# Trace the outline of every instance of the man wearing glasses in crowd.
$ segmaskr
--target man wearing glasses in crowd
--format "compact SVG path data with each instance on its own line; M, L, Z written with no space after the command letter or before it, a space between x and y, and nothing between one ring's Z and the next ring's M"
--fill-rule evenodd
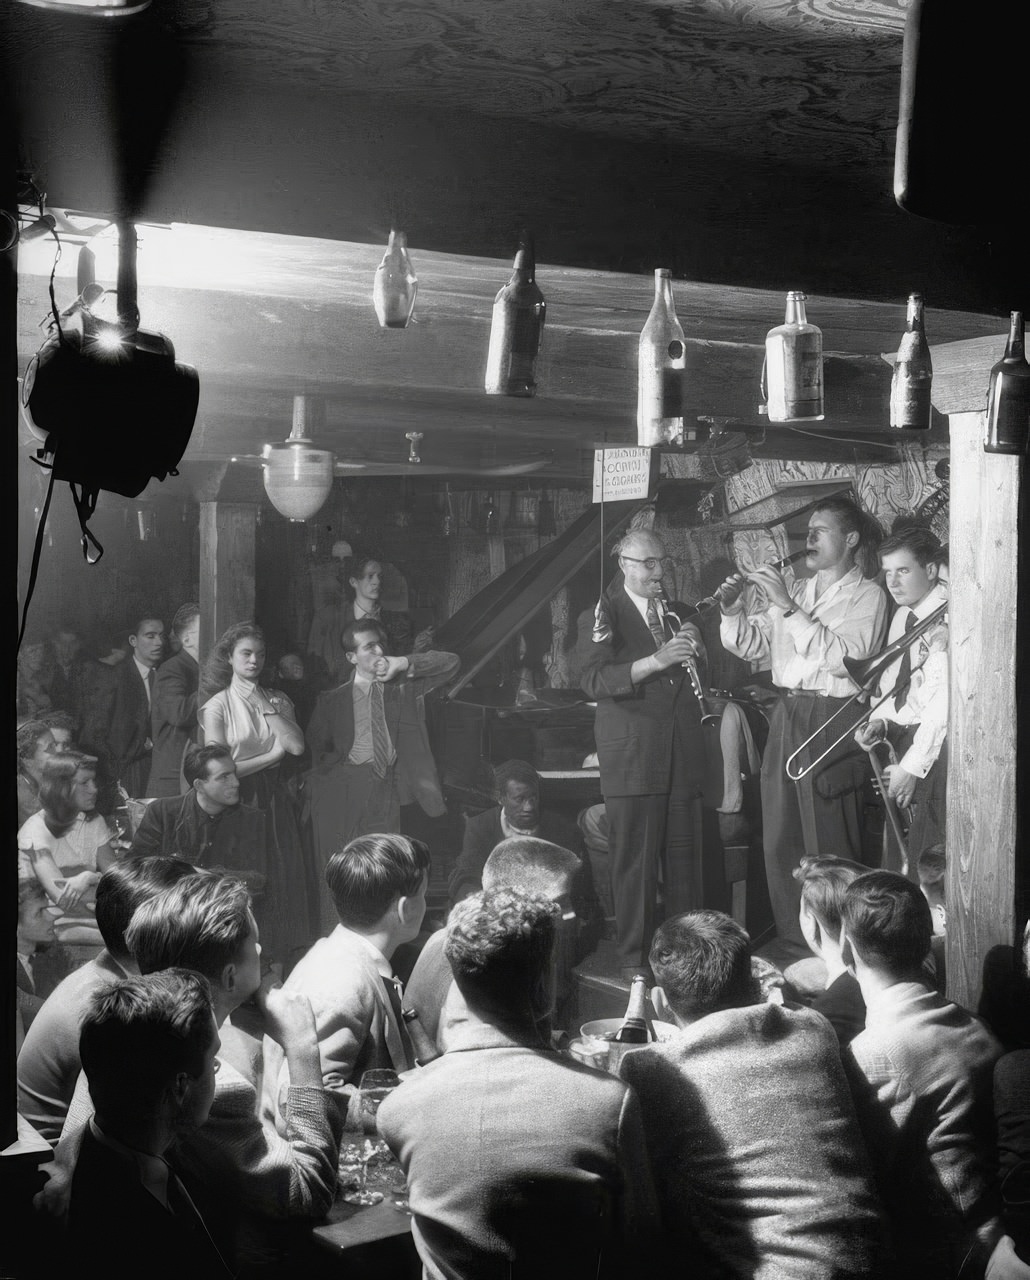
M701 632L690 622L681 627L679 618L666 607L662 582L666 552L662 542L648 530L633 530L614 547L620 570L599 601L593 649L580 681L587 695L597 701L595 736L609 828L610 873L616 920L618 962L624 979L646 966L648 950L657 919L658 874L660 866L665 917L701 906L700 850L694 850L694 806L702 784L704 751L699 706L684 662L704 662Z

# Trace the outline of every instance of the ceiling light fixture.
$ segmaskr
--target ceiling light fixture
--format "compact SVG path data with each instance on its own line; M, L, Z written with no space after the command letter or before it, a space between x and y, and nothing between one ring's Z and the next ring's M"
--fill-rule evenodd
M23 4L36 8L64 14L85 15L92 17L115 18L127 16L141 12L150 6L152 0L19 0Z
M330 492L334 476L335 457L331 451L316 448L306 432L311 404L307 395L295 395L293 401L293 420L290 435L285 442L265 445L262 454L263 477L265 490L274 507L291 522L302 522L314 516L324 504Z

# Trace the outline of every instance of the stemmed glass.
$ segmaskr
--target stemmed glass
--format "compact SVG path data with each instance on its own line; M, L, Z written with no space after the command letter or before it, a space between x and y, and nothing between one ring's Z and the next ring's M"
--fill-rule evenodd
M364 1132L368 1135L374 1135L376 1131L376 1117L380 1104L400 1082L399 1076L393 1070L375 1069L362 1074L359 1085L359 1111ZM344 1193L343 1198L347 1203L368 1206L380 1203L384 1198L384 1193L368 1189L366 1185L369 1158L376 1154L377 1144L371 1136L366 1136L361 1147L358 1184L355 1188Z

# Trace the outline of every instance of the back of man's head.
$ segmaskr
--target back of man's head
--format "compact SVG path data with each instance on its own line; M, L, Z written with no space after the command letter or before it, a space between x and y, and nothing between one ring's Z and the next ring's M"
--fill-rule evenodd
M477 892L455 905L448 919L445 952L456 984L472 1010L492 1020L524 1022L548 1015L553 997L551 968L559 909L548 897L505 887Z
M417 894L430 867L430 850L424 842L397 834L371 834L357 838L331 856L325 870L326 882L342 925L360 932L371 930L382 918L390 906L400 897L410 897Z
M244 883L229 876L210 871L197 871L193 875L143 903L134 914L126 931L126 943L141 972L147 974L175 967L195 970L214 982L220 982L225 967L235 961L243 944L254 930L250 896Z
M196 874L196 867L182 859L159 855L131 858L125 862L115 863L103 873L97 885L95 897L95 917L99 929L109 953L123 958L129 955L125 934L134 913L141 904L186 878Z
M711 910L701 910L678 915L664 922L655 933L649 956L650 966L673 1011L686 1021L693 1021L720 1010L751 1005L759 1000L759 992L751 969L751 941L745 929L726 914Z
M869 870L860 864L846 859L827 856L803 858L798 868L793 871L793 877L801 884L801 900L810 913L815 917L823 931L835 941L839 941L841 930L841 909L845 891L852 882Z
M555 900L570 893L573 880L581 865L578 857L570 850L545 840L527 836L506 838L495 846L488 857L482 873L483 890L491 890L503 887L530 893L540 894Z
M80 1056L98 1118L107 1124L151 1120L181 1073L195 1080L202 1074L206 1054L216 1033L209 984L200 974L182 969L169 969L157 974L128 978L95 991L83 1016L80 1033Z
M900 978L918 972L931 949L932 919L929 906L919 887L897 873L886 871L874 871L857 878L846 890L842 907L842 921L846 937L865 964L893 978Z

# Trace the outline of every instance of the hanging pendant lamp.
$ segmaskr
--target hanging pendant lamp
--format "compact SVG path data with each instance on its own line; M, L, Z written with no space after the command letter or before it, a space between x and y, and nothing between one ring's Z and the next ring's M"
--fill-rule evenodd
M334 474L335 457L332 451L316 448L306 432L310 419L311 404L305 395L295 395L293 402L293 418L290 436L283 443L265 444L262 455L264 487L272 504L286 518L295 522L302 522L314 516L324 504L331 490Z

